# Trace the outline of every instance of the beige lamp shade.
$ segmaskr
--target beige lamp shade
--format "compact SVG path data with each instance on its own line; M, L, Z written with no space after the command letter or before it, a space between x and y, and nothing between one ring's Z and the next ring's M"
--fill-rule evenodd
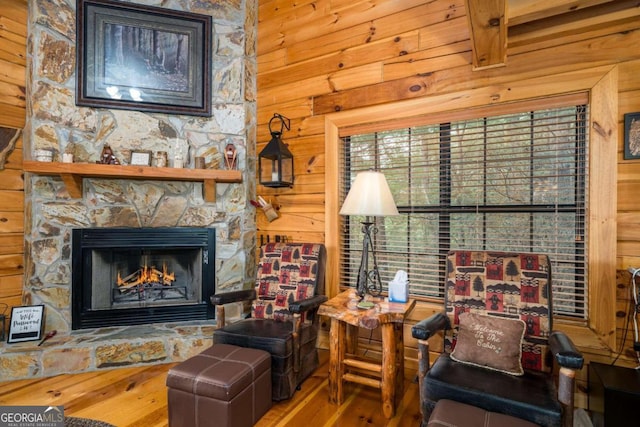
M359 172L346 198L340 211L340 215L386 216L393 215L399 215L398 211L385 177L381 172L371 171Z

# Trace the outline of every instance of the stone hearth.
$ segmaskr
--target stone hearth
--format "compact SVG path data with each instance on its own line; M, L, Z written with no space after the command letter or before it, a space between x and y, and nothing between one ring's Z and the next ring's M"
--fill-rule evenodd
M14 344L5 347L0 355L0 376L3 380L52 376L64 373L73 373L144 364L168 363L185 360L212 345L213 322L196 321L177 324L161 324L106 328L77 331L71 334L56 335L38 347L38 341L34 342Z

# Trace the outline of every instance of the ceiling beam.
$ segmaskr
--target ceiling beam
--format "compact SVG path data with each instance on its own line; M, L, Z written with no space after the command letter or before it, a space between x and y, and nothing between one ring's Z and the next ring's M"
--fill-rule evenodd
M612 29L619 24L637 22L640 16L640 9L638 5L638 0L617 0L613 2L605 2L589 7L583 7L570 12L565 12L517 25L514 25L512 4L513 0L509 1L509 12L508 45L510 53L514 53L514 49L542 42L560 39L569 35L574 36L605 28Z
M507 31L507 0L465 0L465 5L469 24L472 47L473 69L478 70L497 67L506 65Z
M572 12L598 5L612 2L612 0L513 0L509 0L508 13L509 26L513 26L533 21L536 21L550 17Z

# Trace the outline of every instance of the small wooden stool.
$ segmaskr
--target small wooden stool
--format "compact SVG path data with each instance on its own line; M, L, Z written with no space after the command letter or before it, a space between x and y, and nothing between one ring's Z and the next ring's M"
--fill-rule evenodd
M169 427L249 427L255 424L272 406L271 369L271 355L265 351L224 344L215 344L210 348L170 369L167 378L169 423Z
M507 415L492 412L473 406L449 400L444 399L437 402L428 422L427 427L540 427L536 424Z

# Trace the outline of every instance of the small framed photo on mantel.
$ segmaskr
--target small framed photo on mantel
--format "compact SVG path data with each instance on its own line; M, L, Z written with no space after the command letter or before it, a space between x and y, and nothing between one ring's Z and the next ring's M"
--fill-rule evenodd
M12 343L40 340L42 337L44 313L44 305L36 305L32 306L26 306L12 307L9 334L7 342Z
M640 113L629 113L624 115L624 159L640 159Z
M151 151L143 150L132 150L131 152L129 165L147 166L151 166Z

